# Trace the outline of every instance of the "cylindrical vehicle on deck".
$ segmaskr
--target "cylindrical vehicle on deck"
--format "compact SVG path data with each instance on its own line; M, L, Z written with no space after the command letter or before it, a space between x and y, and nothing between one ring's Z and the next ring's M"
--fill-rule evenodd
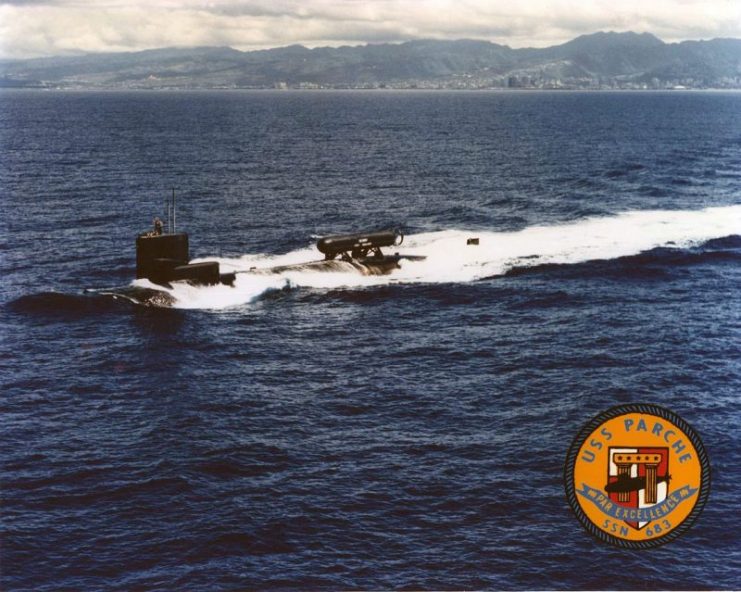
M365 257L372 251L380 253L380 247L399 246L403 241L403 234L397 230L395 231L383 231L361 234L343 235L339 235L324 237L318 240L317 245L318 250L325 255L325 259L333 259L338 255L348 253L352 258Z

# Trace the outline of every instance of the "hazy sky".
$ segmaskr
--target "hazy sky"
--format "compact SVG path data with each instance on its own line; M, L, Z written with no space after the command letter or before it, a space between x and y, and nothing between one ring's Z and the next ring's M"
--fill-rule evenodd
M458 39L471 38L488 40L516 47L553 45L586 33L602 30L652 32L666 41L720 37L741 37L741 0L334 0L0 0L0 57L24 57L106 51L130 51L170 46L227 45L243 50L267 48L298 43L311 47L402 41L418 38Z

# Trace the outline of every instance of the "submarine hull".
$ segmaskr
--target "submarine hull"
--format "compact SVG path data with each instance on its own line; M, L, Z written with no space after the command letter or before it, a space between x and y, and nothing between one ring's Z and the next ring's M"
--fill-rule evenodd
M264 275L280 274L289 272L358 273L365 276L380 275L387 275L400 268L400 260L424 260L426 257L394 255L392 256L323 260L304 263L266 268L254 268L240 273Z
M149 307L164 308L172 307L176 300L168 291L152 288L129 285L115 288L95 289L85 289L86 293L104 297L108 297L117 300L127 301L135 304Z

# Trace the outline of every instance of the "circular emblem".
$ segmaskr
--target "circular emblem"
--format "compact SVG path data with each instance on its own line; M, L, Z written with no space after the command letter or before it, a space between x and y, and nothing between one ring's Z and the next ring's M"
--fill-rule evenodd
M600 414L585 425L574 440L567 455L565 469L565 489L570 506L585 529L600 540L623 548L644 549L658 546L674 539L689 529L700 513L708 497L710 485L710 467L708 458L699 436L689 424L670 410L651 404L628 404L614 407Z

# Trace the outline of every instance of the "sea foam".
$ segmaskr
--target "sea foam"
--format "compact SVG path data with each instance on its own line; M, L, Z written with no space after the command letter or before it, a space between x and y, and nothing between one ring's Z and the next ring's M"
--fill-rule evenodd
M177 308L221 309L248 304L269 291L302 287L322 289L355 288L396 283L442 283L465 282L502 275L511 269L546 264L571 264L594 260L606 260L632 255L658 247L686 248L713 239L741 233L741 204L693 211L664 210L630 211L611 216L588 218L561 224L532 226L513 232L450 229L407 236L399 251L404 254L426 256L425 261L401 261L401 268L386 276L365 276L355 273L329 273L313 271L290 271L273 275L238 273L234 287L224 286L197 287L184 284L175 284L170 290ZM314 246L279 255L247 254L237 258L219 258L222 270L241 272L318 260L323 257ZM467 245L467 238L479 238L479 245Z

